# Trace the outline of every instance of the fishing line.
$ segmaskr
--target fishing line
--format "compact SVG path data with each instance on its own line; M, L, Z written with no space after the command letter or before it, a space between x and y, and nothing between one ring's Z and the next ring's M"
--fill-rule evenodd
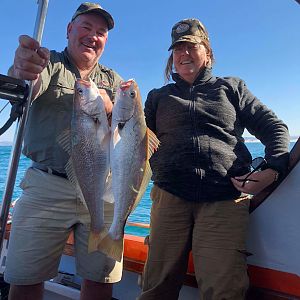
M9 103L8 101L5 106L0 110L0 115L5 108L6 108Z

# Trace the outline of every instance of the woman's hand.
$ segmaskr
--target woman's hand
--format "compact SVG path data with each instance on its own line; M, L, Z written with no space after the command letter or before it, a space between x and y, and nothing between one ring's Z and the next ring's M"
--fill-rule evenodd
M231 178L231 180L236 189L244 193L250 194L254 195L259 193L260 192L275 181L277 180L278 176L278 172L272 169L269 168L262 171L259 171L255 172L248 177L246 181L242 179L245 179L249 173L246 174L242 176L238 176L234 178Z

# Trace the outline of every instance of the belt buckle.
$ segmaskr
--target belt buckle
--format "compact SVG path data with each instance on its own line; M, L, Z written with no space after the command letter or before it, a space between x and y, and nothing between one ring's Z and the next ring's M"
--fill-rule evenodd
M47 173L53 175L64 178L67 178L67 174L66 173L62 173L50 168L51 167L47 167Z

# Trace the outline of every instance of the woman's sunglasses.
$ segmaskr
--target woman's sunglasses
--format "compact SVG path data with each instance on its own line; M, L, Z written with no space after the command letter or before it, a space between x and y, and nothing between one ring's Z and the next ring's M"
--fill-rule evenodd
M251 181L254 182L258 182L258 180L248 178L255 172L258 171L260 171L262 167L263 167L267 164L266 160L262 157L257 157L252 160L251 165L252 170L245 178L241 179L236 179L237 181L242 182L243 182L242 187L244 187L246 183L247 182Z

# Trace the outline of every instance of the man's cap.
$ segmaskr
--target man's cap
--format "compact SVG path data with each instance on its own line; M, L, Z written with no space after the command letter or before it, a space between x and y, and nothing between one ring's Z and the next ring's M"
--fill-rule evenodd
M168 50L172 49L176 43L183 42L200 43L204 40L210 41L209 40L209 39L207 31L202 23L197 19L183 19L174 25L171 33L172 43Z
M108 26L108 30L112 29L114 26L114 21L111 15L98 4L99 3L83 2L78 8L74 14L72 18L72 21L78 16L82 14L89 13L97 13L103 17L106 21Z

